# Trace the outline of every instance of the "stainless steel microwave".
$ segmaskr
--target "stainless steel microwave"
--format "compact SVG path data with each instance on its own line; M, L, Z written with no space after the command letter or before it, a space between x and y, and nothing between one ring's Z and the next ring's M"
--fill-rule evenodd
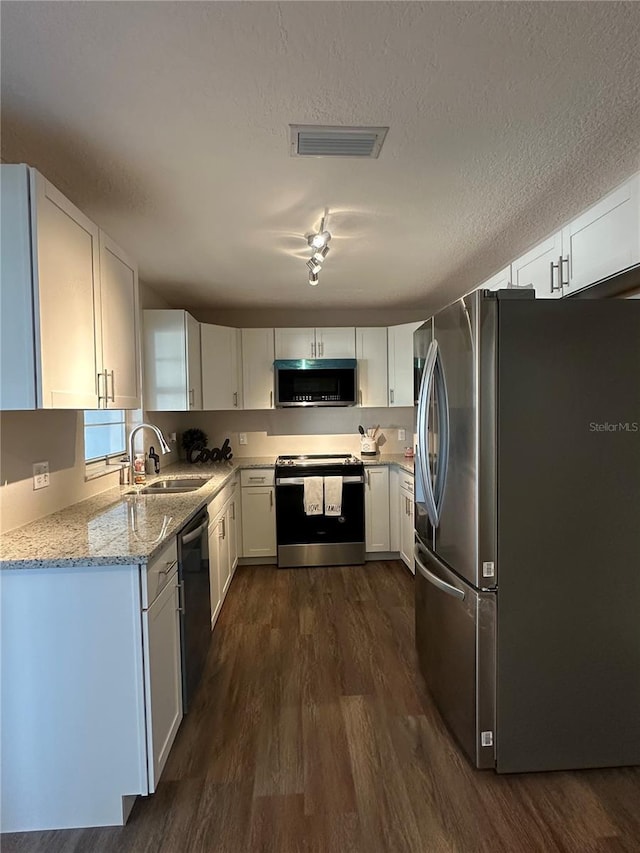
M274 360L275 407L356 406L357 398L357 359L302 359L290 360Z

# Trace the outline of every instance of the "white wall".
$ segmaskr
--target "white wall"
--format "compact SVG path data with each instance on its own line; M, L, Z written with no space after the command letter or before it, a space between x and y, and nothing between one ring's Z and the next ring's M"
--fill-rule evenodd
M360 445L358 423L366 427L380 425L380 451L382 455L403 452L406 446L412 446L414 408L394 408L366 409L354 408L342 408L279 409L260 411L245 411L181 413L178 423L179 433L194 426L207 432L209 447L220 447L225 438L229 437L234 456L238 457L304 453L340 452L358 452ZM248 445L239 445L239 432L247 433ZM400 442L397 437L398 428L406 429L406 439Z

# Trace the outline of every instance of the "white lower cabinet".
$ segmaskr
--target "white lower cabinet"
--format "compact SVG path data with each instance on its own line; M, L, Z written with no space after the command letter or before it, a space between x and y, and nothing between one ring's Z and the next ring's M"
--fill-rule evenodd
M143 614L144 667L145 690L147 709L147 729L149 792L154 792L174 741L183 716L180 637L180 619L178 597L178 575L175 571L162 591Z
M212 502L209 509L210 517L208 536L210 575L211 613L211 624L213 628L225 598L238 561L238 551L237 534L239 517L238 506L238 486L236 482L226 487Z
M274 475L274 469L250 469L241 471L242 553L244 558L276 557L276 537Z
M390 550L390 522L389 499L389 469L387 465L365 467L365 549L367 553L374 552L386 552Z
M415 539L414 528L414 507L413 478L409 475L401 475L400 481L399 498L400 503L399 516L399 550L401 558L411 571L415 574L414 556L414 543ZM405 484L410 478L411 484L411 489L407 488Z

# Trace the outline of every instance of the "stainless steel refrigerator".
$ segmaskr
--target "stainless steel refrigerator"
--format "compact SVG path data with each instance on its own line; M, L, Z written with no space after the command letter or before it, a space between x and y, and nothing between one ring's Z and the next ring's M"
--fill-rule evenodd
M533 291L477 292L457 301L424 324L414 335L418 445L416 459L416 640L421 669L434 700L455 737L476 766L510 772L640 764L640 302L620 300L536 300Z

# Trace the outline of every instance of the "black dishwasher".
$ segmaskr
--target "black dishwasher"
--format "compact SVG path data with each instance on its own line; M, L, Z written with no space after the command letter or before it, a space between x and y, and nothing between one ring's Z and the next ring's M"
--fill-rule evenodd
M183 698L183 712L187 712L201 677L205 664L211 638L211 614L208 539L208 528L209 518L206 508L194 517L178 534L178 566L181 601L180 625L181 643Z

